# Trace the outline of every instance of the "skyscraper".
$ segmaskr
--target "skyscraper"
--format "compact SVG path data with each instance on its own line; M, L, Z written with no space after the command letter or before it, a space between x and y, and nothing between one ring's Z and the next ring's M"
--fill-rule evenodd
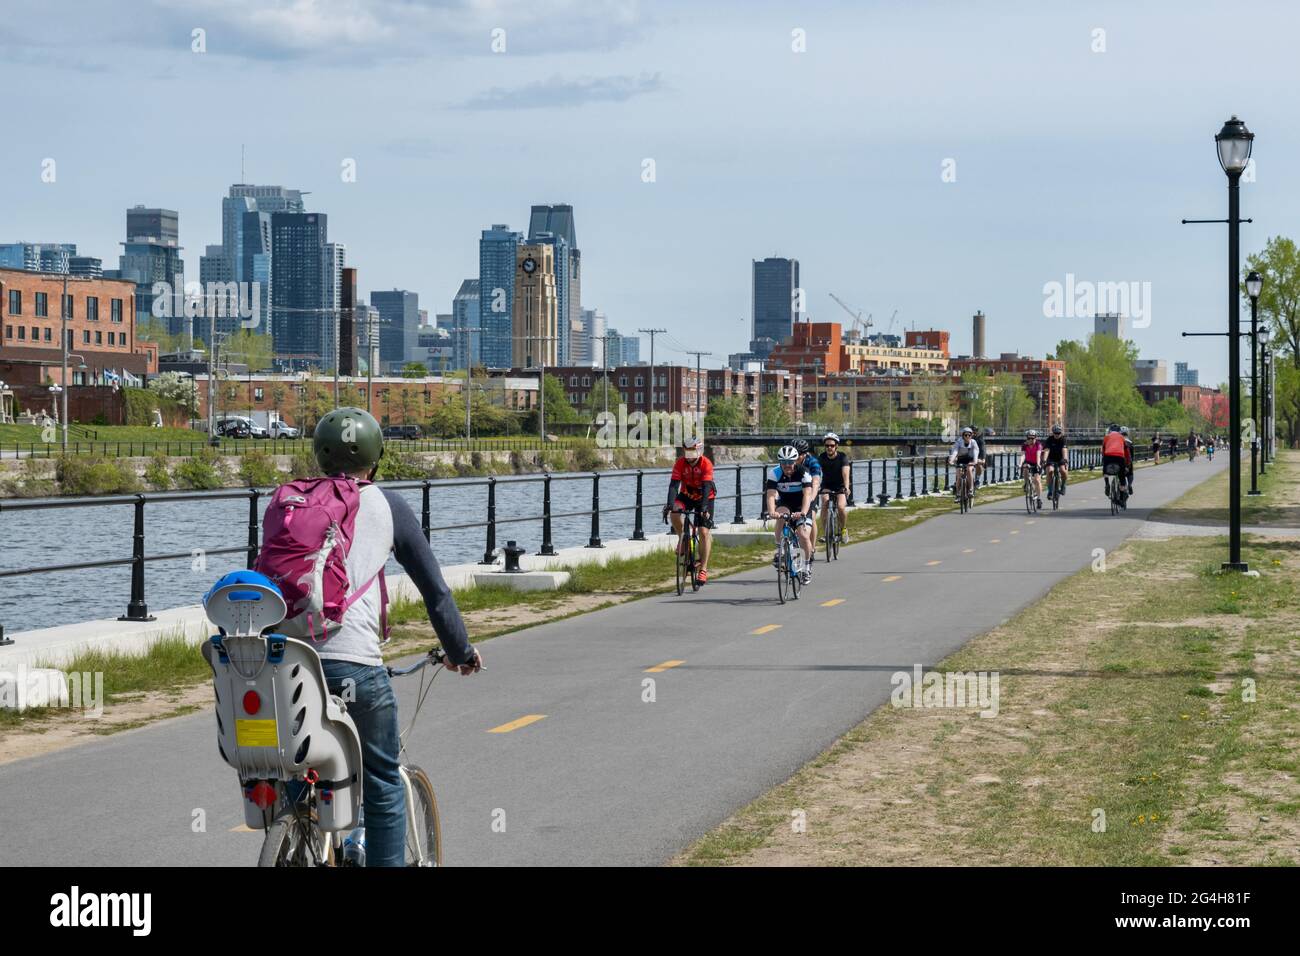
M370 292L370 306L379 312L379 348L377 372L381 370L386 372L399 370L404 363L421 359L417 356L419 329L419 315L418 294L411 291L394 289L390 291Z
M481 233L479 279L480 307L479 327L483 329L481 344L481 362L489 368L511 368L513 363L513 310L517 249L523 238L520 233L511 231L507 225L496 224Z
M1094 334L1100 336L1106 336L1123 340L1127 338L1127 318L1117 313L1108 313L1104 314L1095 314L1094 319Z
M465 279L452 301L452 327L455 340L453 359L453 367L459 369L481 365L482 343L482 333L465 331L479 327L481 310L480 299L480 279Z
M557 299L555 285L555 245L540 242L519 245L516 253L517 263L513 317L513 366L517 368L530 368L544 364L550 366L558 365L557 330Z
M557 328L559 352L561 364L576 364L570 353L570 341L573 331L580 327L582 321L581 294L581 253L577 246L573 206L566 204L551 205L534 205L531 209L528 242L541 241L546 234L564 242L562 250L557 243L556 259L557 297L558 301Z
M173 335L190 334L190 320L184 315L184 269L179 242L178 212L171 210L138 205L127 210L127 239L122 243L123 249L115 277L137 282L136 300L137 322L144 323L151 319L155 310L154 283L166 283L171 291L171 301L159 307L166 315L167 332Z
M200 280L206 295L211 283L258 283L258 327L251 329L258 333L271 333L273 327L271 283L271 215L275 213L301 213L305 211L302 191L278 186L263 186L247 184L234 184L229 187L228 196L222 199L222 245L209 245L200 260ZM228 334L239 327L240 318L229 300L217 307L216 331ZM252 289L244 291L245 301L250 300Z
M329 298L327 216L319 213L276 212L271 214L271 252L274 274L272 301L274 320L272 332L275 358L289 369L324 368L332 366L333 356L326 356L327 336L323 333L327 320L333 324Z
M765 359L775 346L791 336L794 322L798 319L798 305L795 292L800 288L799 260L769 257L763 260L754 260L752 264L752 338L749 350Z

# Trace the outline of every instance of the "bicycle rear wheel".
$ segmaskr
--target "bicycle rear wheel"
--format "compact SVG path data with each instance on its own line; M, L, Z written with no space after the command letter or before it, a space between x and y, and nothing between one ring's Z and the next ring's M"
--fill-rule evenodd
M780 604L784 605L787 600L788 579L785 548L783 544L781 551L781 556L776 569L777 573L778 595Z
M331 864L331 848L328 835L316 829L316 820L314 814L307 818L305 811L299 814L304 817L304 824L297 820L292 809L286 808L275 818L267 829L258 860L258 867L311 867ZM317 842L316 855L312 855L310 843L313 839Z
M411 784L410 791L414 800L414 806L407 809L408 821L406 841L405 862L406 866L439 866L443 865L439 814L435 793L427 774L417 765L405 765ZM418 863L420 856L424 857L424 863Z
M676 571L676 593L680 597L684 592L687 568L688 555L685 553L686 549L686 543L683 537L679 536L678 548L675 567Z
M700 587L698 553L699 555L698 532L693 529L691 537L688 541L689 562L688 567L689 576L693 591L698 591Z

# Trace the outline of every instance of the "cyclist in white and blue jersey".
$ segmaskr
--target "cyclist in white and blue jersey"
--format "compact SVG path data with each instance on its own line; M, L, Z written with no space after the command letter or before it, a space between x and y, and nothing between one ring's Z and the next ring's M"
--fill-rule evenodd
M778 465L768 472L765 497L767 513L776 519L774 566L780 567L782 543L786 521L791 522L804 556L804 566L800 575L804 585L811 581L810 563L813 550L811 531L812 521L808 516L813 494L813 481L810 472L801 463L799 453L795 447L787 445L781 448L778 454Z
M807 471L812 479L813 491L808 513L812 523L811 532L811 537L814 543L817 539L818 525L818 513L820 505L823 470L821 464L816 455L812 454L810 450L810 443L805 439L800 438L793 442L794 447L800 454L799 464ZM815 561L816 555L815 549L810 560Z

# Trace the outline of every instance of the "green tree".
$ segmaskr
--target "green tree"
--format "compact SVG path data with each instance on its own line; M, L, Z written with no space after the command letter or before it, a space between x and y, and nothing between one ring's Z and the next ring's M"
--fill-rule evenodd
M544 383L545 413L547 422L555 424L566 424L582 422L583 418L573 407L568 400L564 384L557 376L546 373Z
M1101 335L1091 335L1086 345L1077 341L1061 341L1056 349L1055 358L1066 363L1067 389L1067 416L1070 424L1077 426L1105 425L1108 421L1135 422L1145 415L1145 404L1136 388L1136 372L1133 364L1138 356L1138 350L1132 343Z
M1247 257L1247 274L1251 269L1259 272L1263 281L1258 304L1258 313L1260 320L1269 324L1279 350L1288 358L1294 367L1300 368L1300 253L1295 242L1288 238L1279 236L1268 239L1264 251ZM1249 318L1249 301L1243 309L1243 317ZM1242 280L1242 294L1245 295L1244 274Z
M747 424L745 403L743 397L738 395L712 398L708 401L704 425L706 429L734 429L743 427Z
M608 375L602 375L593 385L581 409L583 416L586 420L594 422L599 414L603 413L606 408L610 409L612 414L616 414L617 407L625 402L624 398L612 382Z
M229 335L220 346L219 356L235 360L247 365L252 372L260 371L271 367L272 363L273 348L270 335L254 333L251 329L241 328Z
M430 373L428 366L421 362L411 361L403 365L400 373L402 377L411 378L421 378L429 375Z
M766 431L779 431L789 428L793 423L793 419L785 402L778 394L770 393L761 398L759 408L759 427Z

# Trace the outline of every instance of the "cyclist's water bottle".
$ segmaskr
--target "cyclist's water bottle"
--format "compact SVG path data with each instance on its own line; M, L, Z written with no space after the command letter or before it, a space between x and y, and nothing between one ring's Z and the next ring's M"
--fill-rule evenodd
M352 829L344 840L343 847L344 865L362 867L366 866L366 845L364 823L364 807L358 813L358 825Z

